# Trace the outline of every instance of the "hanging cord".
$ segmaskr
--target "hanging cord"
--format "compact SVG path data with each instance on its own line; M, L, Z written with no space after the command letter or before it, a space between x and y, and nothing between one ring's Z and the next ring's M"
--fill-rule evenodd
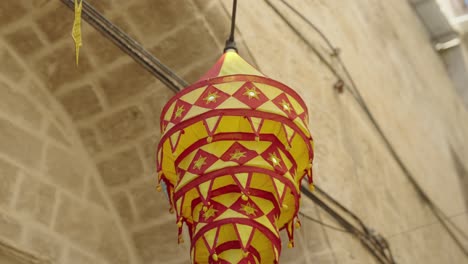
M457 230L462 237L466 238L466 234L447 217L443 211L432 202L432 201L417 182L415 178L401 159L371 112L357 87L357 86L348 69L337 52L337 50L323 32L318 29L313 23L306 18L297 10L283 0L280 1L282 2L317 32L325 41L331 50L331 54L338 62L345 74L346 79L348 79L351 85L344 85L348 90L367 116L378 133L392 156L402 171L423 201L425 201L439 222L441 224L452 239L463 252L468 257L468 251L448 225L450 224L453 228ZM265 0L266 2L275 12L290 28L299 38L305 42L308 46L319 58L332 73L337 77L339 82L343 80L342 75L331 64L313 45L309 40L305 38L273 4L269 0ZM448 223L445 222L446 219Z
M314 193L311 192L308 188L301 184L301 193L311 200L337 221L345 230L334 230L350 233L360 241L362 245L366 248L379 263L384 264L394 264L396 263L391 252L389 245L385 238L380 235L371 229L364 226L364 230L359 225L357 226L350 221L349 218L337 212L333 207L337 205L336 199L323 199Z
M225 52L230 49L234 49L237 53L237 50L238 52L235 40L235 30L236 22L237 4L237 0L233 0L233 5L231 19L231 29L229 37L226 41L224 51Z

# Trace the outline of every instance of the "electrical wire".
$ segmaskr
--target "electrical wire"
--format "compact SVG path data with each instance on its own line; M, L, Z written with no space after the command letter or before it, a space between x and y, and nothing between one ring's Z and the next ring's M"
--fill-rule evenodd
M367 227L363 230L361 228L354 225L342 215L332 208L329 202L336 205L336 200L332 200L320 199L316 194L309 191L307 187L301 185L301 193L311 200L337 221L348 233L350 233L361 242L361 243L376 260L383 264L394 264L395 262L388 243L386 239L378 234Z
M306 219L307 219L320 225L336 231L347 233L351 233L349 231L344 229L340 228L334 226L323 222L308 215L302 212L299 212L299 216L300 215Z
M82 13L83 19L104 35L136 61L157 78L169 88L174 91L177 92L188 86L188 83L181 78L173 71L146 50L137 42L130 37L124 32L108 20L86 1L82 0L83 8ZM60 0L73 11L74 8L75 0Z
M357 86L348 69L339 55L336 51L337 49L320 29L293 7L284 0L279 0L283 3L309 25L315 31L321 36L330 48L334 58L336 58L350 84L345 86L350 90L351 94L369 119L386 146L392 156L404 174L420 197L429 207L439 222L444 228L449 235L466 256L468 256L468 250L464 247L462 243L454 233L448 226L443 219L448 219L442 210L433 203L433 202L418 183L415 178L400 157L369 109ZM323 55L317 53L320 53L308 39L295 27L291 23L269 0L264 0L272 9L290 28L299 38L305 42L308 46L319 58L324 64L339 80L343 80L340 74ZM466 238L466 234L451 221L448 222L459 231L460 235Z

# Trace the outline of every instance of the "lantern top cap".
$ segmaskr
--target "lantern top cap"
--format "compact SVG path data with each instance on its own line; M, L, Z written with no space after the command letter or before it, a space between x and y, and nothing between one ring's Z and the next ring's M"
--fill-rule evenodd
M235 75L253 75L260 76L264 77L265 75L260 72L247 62L239 55L235 49L227 49L225 52L218 60L199 80L200 81L214 78L222 76Z

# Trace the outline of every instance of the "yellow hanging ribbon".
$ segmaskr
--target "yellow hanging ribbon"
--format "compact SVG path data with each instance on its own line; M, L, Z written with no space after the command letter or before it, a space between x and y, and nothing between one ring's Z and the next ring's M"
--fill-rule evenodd
M75 43L76 61L76 65L78 65L79 61L79 51L82 44L81 22L81 17L83 0L75 0L75 6L74 11L75 16L74 21L72 32L72 36Z

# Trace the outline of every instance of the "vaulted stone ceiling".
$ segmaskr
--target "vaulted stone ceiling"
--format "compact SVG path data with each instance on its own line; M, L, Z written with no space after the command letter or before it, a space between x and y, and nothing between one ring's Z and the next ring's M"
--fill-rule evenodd
M176 246L176 227L173 216L169 214L165 197L155 191L156 180L154 150L159 137L159 114L163 105L174 93L87 23L83 23L83 44L78 68L74 64L74 46L71 36L74 13L59 0L9 1L0 10L1 37L14 51L14 57L2 53L3 70L13 76L21 72L17 59L24 61L42 84L46 86L68 113L75 125L90 156L95 163L110 197L128 231L142 263L186 263L189 256L186 246ZM88 2L163 62L189 82L193 82L210 67L221 53L229 27L228 11L218 1L192 0L177 1L149 0L128 1L110 0L89 0ZM251 61L248 54L242 55ZM243 53L248 49L241 48Z

